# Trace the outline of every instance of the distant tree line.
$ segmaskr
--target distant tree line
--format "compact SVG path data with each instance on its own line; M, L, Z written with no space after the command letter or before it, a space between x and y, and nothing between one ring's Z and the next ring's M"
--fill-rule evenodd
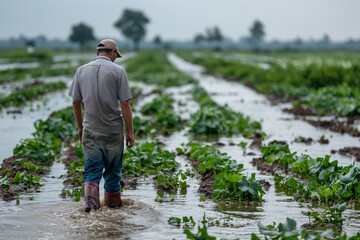
M151 20L141 11L125 9L113 25L129 42L121 41L122 48L132 48L138 51L141 41L144 48L160 48L195 49L197 48L219 50L222 48L227 49L248 49L256 51L263 50L291 50L326 49L360 49L360 39L356 40L352 39L342 42L333 42L327 34L324 34L323 38L319 40L315 40L311 39L307 41L298 37L294 40L290 41L277 41L279 40L267 41L264 40L266 35L265 26L260 20L255 20L249 28L249 34L238 41L233 41L225 37L218 26L209 27L202 33L195 34L192 41L166 41L159 35L154 36L153 41L143 41L146 34L146 26ZM17 38L11 38L7 40L0 40L0 48L23 47L32 48L39 47L74 48L78 46L82 49L86 48L87 44L91 43L92 49L95 41L99 41L94 34L93 28L85 23L81 22L72 26L69 37L68 38L70 42L62 40L49 40L43 35L33 38L28 38L24 36Z

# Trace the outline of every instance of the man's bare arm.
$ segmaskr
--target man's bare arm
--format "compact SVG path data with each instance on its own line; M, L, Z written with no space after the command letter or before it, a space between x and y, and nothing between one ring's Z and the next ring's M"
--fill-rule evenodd
M126 145L129 149L130 148L134 145L135 140L134 135L133 124L131 107L130 100L123 102L121 102L121 107L123 116L126 126L127 130L126 141Z
M74 100L73 101L73 109L77 125L78 129L78 133L80 141L82 141L83 122L82 109L81 110L82 103L80 101Z

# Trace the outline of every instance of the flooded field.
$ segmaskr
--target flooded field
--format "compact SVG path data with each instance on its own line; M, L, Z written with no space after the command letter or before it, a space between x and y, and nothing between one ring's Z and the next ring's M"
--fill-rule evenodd
M199 227L207 225L207 233L219 239L251 239L252 232L261 237L258 226L259 222L268 225L274 223L284 223L287 217L296 220L298 228L309 222L309 217L304 215L301 211L312 211L323 212L332 205L314 201L295 201L293 196L275 186L274 176L258 169L253 163L253 159L263 157L260 146L265 146L274 141L287 143L292 152L308 155L315 158L331 155L331 160L338 160L340 166L354 165L360 167L355 157L340 155L337 150L347 147L358 147L360 138L312 126L304 119L283 111L291 103L280 103L274 104L264 95L238 82L229 81L222 77L204 73L204 67L190 63L174 53L167 53L166 58L176 69L198 82L199 86L205 90L213 101L220 106L228 105L229 111L238 112L261 124L261 130L264 134L259 145L254 144L255 136L247 137L243 134L221 135L214 138L198 139L188 131L191 126L186 125L166 134L147 135L136 139L138 143L151 142L164 143L163 149L175 153L193 140L200 144L213 146L229 156L239 164L243 164L243 175L249 178L255 172L257 180L270 183L260 201L226 201L205 196L198 190L203 181L200 173L194 170L186 154L175 154L175 160L179 165L178 171L187 172L186 189L164 194L160 199L154 176L146 174L136 177L137 185L135 189L124 189L122 193L124 205L121 209L112 209L102 206L100 211L84 213L84 200L75 201L71 198L60 197L66 176L65 166L60 160L66 156L66 151L76 144L66 146L50 167L50 172L41 178L42 187L36 192L22 193L13 200L0 202L0 239L91 239L95 238L108 239L186 239L184 228L196 234ZM67 96L67 88L44 96L21 109L21 114L6 113L8 108L2 109L0 124L1 140L0 162L13 155L13 148L23 139L31 137L36 130L33 124L38 119L46 120L52 112L71 106L71 98ZM134 103L134 115L149 120L141 110L159 96L168 95L174 99L173 110L180 118L189 122L193 115L200 111L200 103L192 98L191 90L196 87L189 83L166 87L146 82L131 81L142 76L129 73L130 86L141 90L142 94ZM346 219L342 224L342 233L353 237L360 229L360 202L356 198L348 202L343 215ZM58 56L57 61L69 60L78 62L79 56ZM72 80L72 77L61 77L68 87ZM310 144L298 141L299 137L312 139ZM192 218L194 222L184 223L183 217ZM318 141L323 138L328 139L328 144L323 144ZM335 116L319 116L320 119L331 119ZM82 60L90 60L93 56L86 55ZM181 223L172 220L179 217ZM101 186L100 197L104 194ZM137 55L129 54L129 59ZM118 63L127 67L127 63ZM50 77L43 81L52 81ZM0 89L6 88L5 84Z

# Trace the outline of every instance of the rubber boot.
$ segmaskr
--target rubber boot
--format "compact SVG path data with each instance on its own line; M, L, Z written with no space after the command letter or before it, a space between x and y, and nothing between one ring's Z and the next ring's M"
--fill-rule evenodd
M84 197L86 202L85 207L85 211L90 213L91 209L98 210L100 207L99 190L99 186L97 183L91 182L85 182L84 185Z
M113 193L107 192L105 189L105 205L111 208L115 208L123 206L122 205L121 197L121 193L120 191L116 192L111 192Z

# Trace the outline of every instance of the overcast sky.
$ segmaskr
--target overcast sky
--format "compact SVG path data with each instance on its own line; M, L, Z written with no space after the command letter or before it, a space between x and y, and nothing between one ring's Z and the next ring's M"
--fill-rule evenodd
M114 22L119 18L125 8L141 10L150 18L151 22L147 26L147 39L152 39L157 33L165 40L191 40L196 33L204 32L207 27L218 25L224 35L236 40L249 34L249 27L256 18L265 24L266 40L291 40L299 37L306 40L311 38L316 39L322 38L324 34L328 34L332 40L339 41L351 38L360 40L360 0L221 0L96 0L13 0L9 1L1 0L0 13L0 38L17 37L22 34L28 37L32 37L43 34L49 38L67 39L72 25L83 22L93 27L95 35L100 38L107 37L122 38L118 30L113 27Z

